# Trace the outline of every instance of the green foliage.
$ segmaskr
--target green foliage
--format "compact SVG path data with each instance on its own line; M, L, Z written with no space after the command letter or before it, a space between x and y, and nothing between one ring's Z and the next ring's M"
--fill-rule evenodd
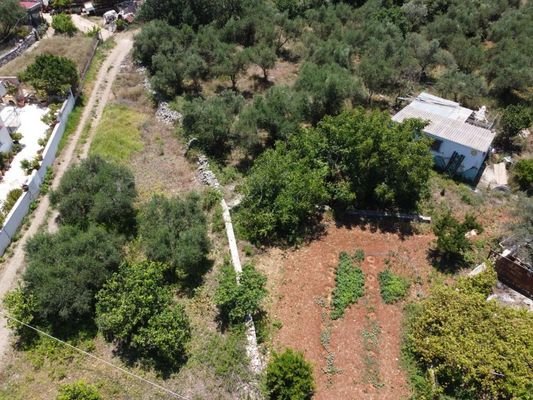
M268 80L268 70L274 67L277 58L276 53L274 48L265 43L261 43L251 49L250 60L259 66L263 72L263 78L265 81Z
M517 136L521 130L529 127L533 121L533 112L531 108L523 105L509 105L503 111L500 121L498 134L496 138L496 143L503 148L507 150L513 150L517 144Z
M27 268L23 278L25 284L24 293L32 298L34 316L40 323L60 327L68 323L74 325L82 323L92 319L94 315L95 296L106 281L117 268L121 260L120 246L122 242L118 238L99 227L91 227L86 231L81 231L75 227L61 227L58 232L53 234L45 233L37 234L28 241L26 246Z
M96 321L100 329L106 338L129 344L140 329L146 326L151 317L157 315L170 303L171 297L170 289L165 286L165 271L169 268L162 264L151 262L141 262L143 263L126 264L122 265L119 271L110 278L97 296L97 316Z
M533 159L521 159L514 165L513 170L513 177L519 188L529 194L533 193Z
M23 193L22 189L13 189L9 191L2 205L2 213L7 216L20 197Z
M142 262L122 265L119 271L110 278L97 296L96 321L99 328L107 339L115 341L123 348L129 349L144 362L153 365L159 369L173 369L178 367L186 357L186 345L190 338L190 323L182 305L172 305L172 295L171 290L166 284L165 276L168 271L168 267L162 264L150 262Z
M184 361L187 352L186 345L191 337L191 333L189 320L182 305L178 304L163 310L149 319L147 325L139 329L132 339L132 347L138 350L145 358L155 360L159 363L167 366L176 367Z
M244 266L242 272L239 276L239 283L237 283L237 276L232 266L228 262L222 268L218 278L219 283L214 300L220 311L223 319L233 324L243 323L247 315L253 316L259 312L262 301L266 295L266 277L258 271L250 263Z
M364 292L364 275L358 264L355 264L353 259L346 253L342 252L339 256L339 262L336 269L335 276L335 288L333 292L331 308L331 318L335 320L343 317L346 309L352 304L356 303L359 298L363 296Z
M61 13L53 16L52 19L52 27L56 33L62 34L66 34L69 36L73 36L77 31L76 27L72 20L72 17L67 14Z
M32 324L34 317L35 304L33 296L25 292L23 288L19 287L11 291L6 294L3 300L3 305L9 314L10 315L25 324ZM8 319L7 324L9 328L13 329L20 342L27 342L32 336L34 332L29 330L27 327L15 321Z
M335 115L341 112L346 101L350 101L354 104L360 104L366 95L359 80L355 77L350 72L336 64L330 64L321 66L311 63L306 63L301 69L295 88L303 94L305 101L305 115L308 120L314 123L318 122L326 115Z
M529 399L533 390L529 366L533 361L533 316L526 311L504 307L493 301L486 301L486 285L466 285L460 282L457 287L435 287L430 296L419 305L410 319L407 340L408 349L422 369L430 371L436 384L433 395L443 394L463 399L491 398L496 399L518 398ZM472 278L494 282L493 272L488 272L489 277Z
M452 258L459 259L463 257L466 250L470 249L470 243L465 236L467 228L452 216L450 210L448 210L437 218L433 226L433 231L437 238L437 251L448 258Z
M201 276L208 264L207 256L209 252L210 244L207 235L207 225L205 215L202 209L202 199L194 193L188 195L185 199L175 198L168 199L162 196L154 196L149 203L144 206L139 215L139 233L141 242L148 259L168 264L178 279L192 278Z
M36 90L41 91L48 96L53 96L66 97L71 88L74 92L77 88L79 78L75 63L68 58L47 54L41 54L36 57L34 63L27 67L19 76L21 80L33 86Z
M380 290L382 298L385 303L390 304L394 303L404 298L408 293L410 287L410 283L407 279L393 273L388 269L379 273L378 277L380 285Z
M75 225L85 229L92 223L101 224L122 233L131 233L135 226L135 216L133 205L136 193L133 175L127 168L105 161L98 157L89 157L76 166L66 172L58 188L50 193L51 204L58 209L62 223L68 225Z
M265 391L268 399L277 400L307 400L312 398L314 387L312 368L311 364L306 361L302 353L287 349L282 354L274 353L267 367L265 379Z
M196 138L200 147L210 155L219 158L223 158L227 153L230 147L229 144L232 134L232 125L244 102L243 97L232 92L226 91L217 96L204 100L197 98L185 104L183 111L183 129L187 138Z
M102 398L95 387L91 385L89 385L82 381L79 381L74 383L62 385L56 398L56 400L101 400Z
M3 0L0 4L0 43L9 38L12 31L16 26L18 22L26 16L26 11L20 4L19 0Z
M295 242L314 229L314 222L319 216L318 206L326 202L328 198L325 182L327 171L324 166L317 166L315 160L297 150L289 149L283 142L278 142L275 149L267 150L256 160L243 189L245 196L239 210L238 221L251 241L284 240L288 242Z

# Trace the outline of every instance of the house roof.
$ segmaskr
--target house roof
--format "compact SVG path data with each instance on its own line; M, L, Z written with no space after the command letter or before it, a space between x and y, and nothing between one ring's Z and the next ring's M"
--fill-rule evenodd
M429 124L423 129L426 133L434 137L443 139L457 143L482 152L487 152L496 134L490 130L468 123L467 121L474 111L464 107L458 103L451 101L423 92L408 105L391 118L397 122L402 122L407 119L415 118L429 121Z
M20 5L24 8L29 11L35 9L33 8L41 7L41 5L42 5L40 1L33 1L29 0L31 1L20 1Z

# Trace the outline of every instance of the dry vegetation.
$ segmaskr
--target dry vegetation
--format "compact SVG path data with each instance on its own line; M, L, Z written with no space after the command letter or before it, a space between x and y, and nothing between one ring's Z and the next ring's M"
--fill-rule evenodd
M90 57L92 51L93 39L83 35L77 35L72 37L64 36L55 36L41 40L33 50L25 53L0 68L0 75L17 75L35 60L38 55L46 53L69 58L75 62L80 73L82 72Z

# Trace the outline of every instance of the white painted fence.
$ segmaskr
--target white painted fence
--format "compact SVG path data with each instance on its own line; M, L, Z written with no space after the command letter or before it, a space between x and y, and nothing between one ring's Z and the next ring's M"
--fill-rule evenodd
M71 93L67 100L63 103L57 119L58 121L54 128L42 153L43 160L39 169L32 172L27 180L28 190L24 192L17 201L5 219L4 224L0 232L0 255L3 254L21 225L24 218L28 212L32 201L38 198L40 187L45 177L48 168L51 166L55 159L59 143L65 130L68 117L74 106L76 99Z

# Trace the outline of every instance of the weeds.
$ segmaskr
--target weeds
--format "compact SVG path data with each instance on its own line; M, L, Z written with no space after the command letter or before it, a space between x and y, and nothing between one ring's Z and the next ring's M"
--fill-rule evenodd
M346 308L350 305L355 303L364 293L364 274L358 265L360 258L364 259L364 253L356 253L355 257L350 257L347 253L342 252L339 257L339 263L336 270L336 286L333 293L331 317L333 320L340 318L344 315ZM356 265L353 264L355 260Z

